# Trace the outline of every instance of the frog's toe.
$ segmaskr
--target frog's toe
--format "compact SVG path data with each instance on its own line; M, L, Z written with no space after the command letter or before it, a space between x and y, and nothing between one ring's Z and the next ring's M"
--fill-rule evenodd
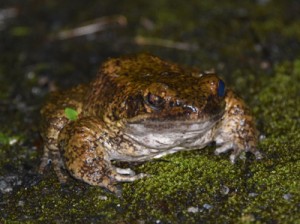
M237 146L237 145L232 142L229 142L225 143L216 148L215 153L215 155L219 155L220 153L224 153L229 151L232 150L233 150L230 156L230 160L233 164L235 163L237 159L241 154L244 150L238 147Z
M133 182L133 181L141 179L150 175L143 173L141 173L136 175L131 176L120 174L116 174L114 177L115 180L119 182Z
M134 176L135 174L135 173L132 169L128 168L125 169L116 167L115 170L118 174L129 175L130 176Z
M259 160L263 159L263 155L262 154L258 149L254 148L254 149L249 150L255 157L258 161Z
M233 165L235 163L238 157L238 154L234 153L233 152L230 156L230 161Z
M122 196L122 187L120 186L116 186L115 189L114 193L115 193L118 198L121 198Z
M49 167L52 161L50 160L52 159L45 158L47 159L42 158L42 160L39 166L38 171L39 174L44 174L45 170Z
M104 185L100 184L101 187L104 187L105 190L114 194L118 197L120 197L118 198L122 197L122 187L118 185L115 185L115 183L111 183L113 182L110 183L106 185Z
M224 153L232 149L234 146L232 142L228 142L226 143L225 143L221 145L215 149L215 155L220 155L218 154Z
M233 150L233 151L230 156L230 160L232 164L234 164L239 156L241 152L241 150L235 150L233 146L233 144L229 143L220 147L215 150L215 154L218 155L221 153L224 153L230 151L228 150Z
M59 168L54 167L54 169L58 178L60 183L63 184L67 182L68 178L68 176L62 172L61 168L57 167Z
M120 185L116 185L112 184L114 185L109 185L105 186L105 190L114 194L119 198L123 197L122 196L122 187Z

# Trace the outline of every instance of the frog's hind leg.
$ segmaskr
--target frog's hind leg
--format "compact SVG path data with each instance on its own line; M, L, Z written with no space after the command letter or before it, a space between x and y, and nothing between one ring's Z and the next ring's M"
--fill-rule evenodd
M120 191L115 184L118 182L131 182L143 178L146 174L140 174L136 175L131 169L125 169L114 167L111 163L109 153L109 151L113 150L112 141L113 136L109 136L109 131L105 128L105 124L93 117L83 117L65 126L59 136L59 147L63 155L64 161L67 169L74 178L81 180L91 185L104 187L110 191L120 195Z
M44 143L44 151L39 168L39 173L44 173L44 171L48 164L52 163L53 166L56 174L58 178L61 183L65 183L67 178L67 175L61 170L65 169L65 168L59 148L58 143L58 137L61 130L68 122L68 119L64 118L57 118L58 116L56 113L55 117L43 120L42 126L45 131L46 129L46 132L42 134L42 136ZM62 113L61 110L60 113Z
M92 117L84 117L86 118L81 118L65 126L59 136L59 147L63 155L65 165L70 174L75 178L83 181L91 185L100 186L105 188L119 195L121 191L116 187L116 183L120 181L133 181L141 178L145 176L144 174L135 175L135 173L130 169L115 168L111 163L108 151L113 150L111 144L111 136L109 136L108 131L103 123L97 119Z

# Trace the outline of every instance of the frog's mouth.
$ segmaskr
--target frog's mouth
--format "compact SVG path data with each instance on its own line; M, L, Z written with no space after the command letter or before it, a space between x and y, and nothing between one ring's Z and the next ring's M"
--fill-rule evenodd
M125 130L125 135L137 143L146 147L156 149L167 149L176 147L181 146L185 146L192 145L192 142L197 140L201 138L211 132L211 131L216 124L221 118L223 114L223 112L215 115L206 119L196 120L185 120L187 121L180 120L176 121L172 120L148 120L132 121L127 123Z

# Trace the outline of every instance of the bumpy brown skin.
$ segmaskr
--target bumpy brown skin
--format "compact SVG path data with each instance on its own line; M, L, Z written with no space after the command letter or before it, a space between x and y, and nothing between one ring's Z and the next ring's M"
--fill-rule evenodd
M121 169L113 166L110 160L129 161L145 161L182 150L190 150L202 148L215 140L218 147L215 152L217 154L233 150L230 158L233 163L242 151L250 151L258 158L262 157L256 147L257 143L257 133L253 119L243 101L230 90L223 91L222 82L216 74L207 72L201 72L196 69L184 69L178 65L147 54L141 54L136 56L111 59L103 63L96 78L89 86L80 85L66 92L54 94L41 111L42 119L42 128L41 133L44 140L44 154L40 167L40 173L43 171L49 160L53 161L54 168L61 182L65 182L67 176L61 170L66 169L72 176L89 184L104 187L115 193L120 194L115 185L116 182L137 180L146 176L146 174L135 174L131 169ZM64 111L66 107L74 108L78 113L78 119L74 121L67 119Z

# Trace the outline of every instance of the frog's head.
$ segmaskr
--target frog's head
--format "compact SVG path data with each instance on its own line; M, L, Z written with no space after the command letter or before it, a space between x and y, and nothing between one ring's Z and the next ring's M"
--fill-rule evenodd
M221 118L225 109L225 84L216 74L195 74L183 75L172 73L174 74L162 74L170 77L166 78L161 77L140 90L139 96L130 100L127 105L127 114L132 116L126 118L126 132L129 137L135 139L136 142L141 142L149 147L158 148L163 148L174 147L177 145L184 144L197 136L206 134Z
M197 69L186 69L174 63L164 61L157 57L146 54L142 54L137 56L112 59L108 60L102 67L96 82L93 83L86 108L89 113L105 118L105 122L109 122L113 126L117 125L122 128L125 123L127 127L131 124L139 124L143 126L149 125L168 126L175 123L179 125L191 123L204 124L211 127L224 113L225 105L225 86L223 81L213 72L201 72Z
M202 74L186 76L182 76L178 74L172 74L166 73L160 75L169 77L163 77L159 80L155 80L147 85L140 86L137 97L132 97L126 101L127 105L127 114L132 116L128 116L128 122L149 121L190 121L199 122L207 120L216 119L222 115L224 110L225 104L224 98L225 94L225 84L216 74Z

